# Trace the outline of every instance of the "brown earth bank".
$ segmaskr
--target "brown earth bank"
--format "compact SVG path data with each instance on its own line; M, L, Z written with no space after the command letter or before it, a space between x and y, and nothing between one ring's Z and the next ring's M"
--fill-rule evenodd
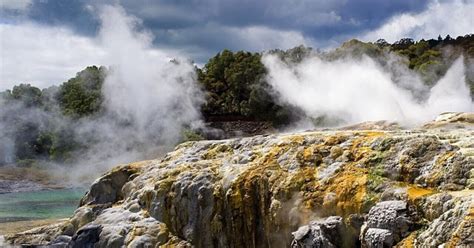
M414 130L401 130L390 123L367 123L342 130L313 131L288 134L259 135L253 137L211 141L185 142L162 158L118 166L94 182L71 218L62 223L5 236L6 242L13 244L55 245L54 247L365 247L474 247L474 113L446 113L434 121Z
M226 139L240 137L248 137L258 135L268 134L272 134L277 133L277 131L270 122L252 121L236 120L238 121L220 121L206 122L206 132L204 132L205 138L210 140L217 139Z
M62 180L57 176L51 175L51 170L33 167L21 167L13 165L5 165L0 167L0 194L5 193L16 192L20 192L35 191L45 189L55 189L64 188L65 186Z
M62 223L68 219L40 219L42 220L38 220L18 221L12 222L0 223L0 235L12 235L18 233L23 232L39 227L47 225L59 224Z

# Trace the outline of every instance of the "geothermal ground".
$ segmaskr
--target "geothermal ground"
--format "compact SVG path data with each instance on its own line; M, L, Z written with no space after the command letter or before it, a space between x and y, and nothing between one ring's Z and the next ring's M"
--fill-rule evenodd
M12 244L57 245L54 247L168 247L168 245L180 247L370 247L474 247L474 113L451 113L440 116L437 120L412 130L398 129L396 125L379 122L358 125L342 130L314 131L214 141L185 142L162 158L118 166L94 182L72 217L64 222L8 236L4 240Z

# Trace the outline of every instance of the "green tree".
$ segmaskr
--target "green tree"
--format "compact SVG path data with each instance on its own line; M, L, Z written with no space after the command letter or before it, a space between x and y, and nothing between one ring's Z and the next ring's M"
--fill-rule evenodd
M270 54L277 55L279 58L287 63L299 63L305 58L306 58L313 53L313 49L311 47L307 47L303 45L301 45L287 50L283 50L277 49L269 51Z
M80 117L94 114L100 110L103 99L101 89L105 78L106 70L104 67L91 66L80 72L75 77L70 79L59 87L59 90L56 96L62 111L65 115L75 117Z
M209 60L203 69L198 69L198 76L199 82L203 85L207 92L207 102L203 109L204 113L210 115L238 115L248 117L252 115L252 108L249 103L251 92L255 87L254 86L262 83L265 75L265 69L260 60L260 54L240 51L235 53L225 50Z
M296 112L289 106L283 106L276 103L272 94L271 86L265 81L267 71L261 61L261 54L241 51L235 53L228 50L224 50L208 61L204 68L197 70L198 74L198 79L207 93L206 103L203 107L203 114L208 117L213 116L213 117L247 119L261 121L271 121L276 125L288 123ZM278 54L289 61L300 61L311 50L304 47L297 47L287 51L274 50L273 52Z
M37 107L42 105L42 93L40 89L29 84L19 84L21 85L14 86L12 91L11 92L11 98L9 99L13 99L19 101L20 101L27 107Z

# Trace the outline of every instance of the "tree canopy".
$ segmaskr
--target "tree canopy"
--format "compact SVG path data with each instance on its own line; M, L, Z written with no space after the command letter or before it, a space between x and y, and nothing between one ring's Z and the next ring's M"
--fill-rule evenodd
M261 61L261 54L241 51L235 52L224 50L209 60L207 64L201 69L197 70L199 83L202 84L206 92L206 102L203 107L203 112L204 116L219 116L223 118L233 116L243 119L260 120L272 121L276 123L281 123L287 121L290 111L287 110L285 106L281 106L274 101L274 96L270 95L271 87L265 80L266 70Z
M80 117L94 114L100 110L103 99L101 89L105 78L106 72L105 67L91 66L80 72L75 77L70 79L61 85L56 96L60 107L64 114L75 117Z

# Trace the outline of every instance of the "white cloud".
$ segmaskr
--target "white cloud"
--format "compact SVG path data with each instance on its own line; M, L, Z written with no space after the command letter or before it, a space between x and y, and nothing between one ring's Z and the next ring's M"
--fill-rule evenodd
M45 26L32 23L20 23L16 24L0 24L0 35L1 39L0 52L0 90L4 90L20 83L28 83L40 87L46 87L53 84L59 84L74 76L79 71L90 65L109 65L104 59L107 49L100 37L86 37L78 35L64 27L57 27ZM301 44L312 45L313 41L305 37L299 32L277 30L262 26L255 26L242 28L221 26L216 24L210 24L200 28L172 30L166 33L166 37L157 37L160 44L160 38L170 39L174 43L181 43L186 44L186 40L201 40L204 45L212 39L219 39L215 42L231 49L235 48L254 51L259 51L276 48L287 49ZM203 47L198 46L188 47L184 45L179 48L161 48L171 54L182 56L196 56L206 57L210 55L201 55ZM149 52L153 53L159 50L150 47ZM146 39L153 39L152 35L148 32ZM141 22L136 18L135 22Z
M374 41L380 38L385 39L391 43L402 38L413 38L417 40L423 38L435 38L439 35L444 36L448 35L455 37L471 33L474 33L474 1L470 0L466 1L459 0L450 2L443 2L434 0L425 11L418 13L405 13L395 16L376 30L361 35L360 39L367 41Z
M1 9L16 10L22 11L27 10L32 3L32 0L1 0L0 3L0 7Z
M314 40L304 36L301 32L292 30L279 30L264 26L231 27L221 25L214 23L210 23L201 27L195 27L171 30L164 32L158 36L158 40L162 39L166 39L167 43L176 44L188 45L189 40L195 41L195 46L189 47L188 51L192 54L200 53L195 49L200 49L202 52L203 47L210 47L220 49L246 50L251 51L260 51L277 48L284 49L291 48L302 44L307 45L314 45Z
M250 49L259 51L278 48L285 49L291 48L300 45L311 45L313 41L303 36L302 32L292 31L287 31L272 29L267 27L261 26L253 26L255 27L237 28L232 28L224 29L223 31L230 35L234 34L234 38L236 38L236 42Z
M0 24L0 35L1 39L0 52L0 90L10 88L14 85L21 83L29 83L42 87L61 83L75 75L75 73L90 65L100 65L103 55L103 51L95 40L77 35L65 28L57 27L48 27L30 23L24 23L20 24Z

